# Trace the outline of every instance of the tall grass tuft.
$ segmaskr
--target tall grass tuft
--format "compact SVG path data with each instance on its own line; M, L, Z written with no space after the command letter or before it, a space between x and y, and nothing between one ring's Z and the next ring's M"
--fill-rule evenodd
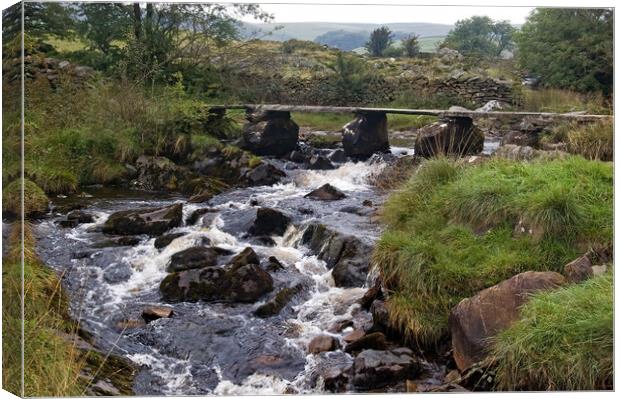
M592 93L587 95L569 90L549 88L534 90L522 90L522 97L519 110L537 112L556 112L561 113L581 111L585 111L591 114L611 114L611 109L610 105L603 95L599 93Z
M601 276L595 277L583 283L571 285L561 289L537 294L521 309L522 318L508 329L498 335L494 341L493 355L498 361L497 377L498 387L505 390L596 390L613 388L613 274L609 272Z

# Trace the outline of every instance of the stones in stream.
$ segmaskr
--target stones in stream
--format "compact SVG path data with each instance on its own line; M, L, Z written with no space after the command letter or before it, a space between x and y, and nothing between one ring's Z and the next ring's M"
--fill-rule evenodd
M333 351L340 347L338 340L334 337L329 335L323 334L315 337L309 342L308 347L308 352L312 354L317 354L322 352Z
M366 349L370 349L383 350L387 349L387 345L386 338L384 334L380 332L375 332L373 333L367 334L351 342L344 348L345 352L351 353L360 351Z
M335 167L330 160L326 157L322 155L314 154L310 159L308 163L308 167L309 169L318 170L326 170L335 169Z
M358 388L365 389L374 389L384 387L394 383L401 382L406 379L415 377L421 370L421 366L419 360L415 359L411 350L407 348L397 348L392 350L378 350L370 349L362 351L354 360L353 375L352 384Z
M188 233L180 232L178 233L172 233L161 236L154 240L154 247L158 249L161 249L166 247L174 240L187 234Z
M274 316L280 313L280 312L293 298L302 289L301 285L298 285L294 287L286 287L279 291L273 299L260 306L255 310L254 314L259 317L264 318Z
M320 187L312 191L304 196L306 198L325 201L333 201L342 199L346 197L344 193L335 187L327 183Z
M256 236L265 236L276 235L280 236L284 234L291 221L290 217L278 210L270 208L259 208L257 211L256 218L253 224L249 229L249 233Z
M231 259L230 264L236 267L242 266L250 264L260 264L260 260L258 256L254 250L250 247L246 247L245 249Z
M164 318L168 318L172 317L173 313L174 313L172 309L168 307L156 306L151 306L144 309L142 313L142 317L146 323L159 319Z
M57 223L62 227L68 227L72 228L78 226L79 224L90 223L94 223L94 218L92 215L85 212L81 210L74 210L69 212L64 219L60 219Z
M194 225L206 214L219 212L218 211L217 209L209 208L201 208L192 212L188 218L187 217L186 223L189 225Z
M158 208L150 208L120 211L110 215L102 227L102 232L106 234L131 235L147 234L153 236L157 236L162 234L171 228L179 226L182 222L182 204L174 204L174 205Z
M249 186L269 186L274 184L280 181L280 180L287 175L281 170L270 164L266 162L262 162L262 163L250 170L245 173L244 176Z
M174 272L178 272L191 269L197 269L209 266L216 266L219 254L216 249L208 247L197 246L195 247L191 247L179 252L173 254L167 267L166 271L170 273Z

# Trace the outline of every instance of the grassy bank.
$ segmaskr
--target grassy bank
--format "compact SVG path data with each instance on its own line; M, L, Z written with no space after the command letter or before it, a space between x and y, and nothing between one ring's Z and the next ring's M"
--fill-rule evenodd
M611 164L571 157L565 160L525 163L494 159L476 166L466 166L448 159L427 160L403 186L392 194L384 206L382 216L387 228L376 246L374 257L386 284L391 291L388 303L391 323L413 341L425 346L432 345L446 335L449 310L461 300L518 273L529 270L561 270L564 264L593 247L606 246L612 242L612 221L613 177Z
M25 231L25 253L24 274L25 312L24 395L29 396L77 396L82 395L86 386L79 376L83 363L78 350L61 334L75 334L76 325L69 319L67 301L60 288L60 282L55 273L43 265L35 255L33 247L34 240L27 225ZM3 349L3 388L21 396L21 281L20 228L15 225L10 238L10 249L8 255L3 258Z
M522 309L522 319L497 337L495 345L494 355L499 363L497 377L500 388L508 390L528 389L533 390L592 390L613 388L613 273L608 273L589 280L581 284L573 285L554 291L536 294Z

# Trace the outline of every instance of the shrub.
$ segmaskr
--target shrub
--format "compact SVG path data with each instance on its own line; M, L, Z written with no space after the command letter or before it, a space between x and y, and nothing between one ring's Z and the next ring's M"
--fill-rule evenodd
M457 161L438 159L425 161L407 182L390 196L382 210L382 218L387 227L377 245L373 256L390 294L387 304L390 311L390 322L413 341L425 346L432 346L446 336L449 310L461 300L523 271L561 270L564 264L595 246L610 244L612 239L612 218L613 181L611 164L570 157L563 160L539 161L525 164L496 158L475 166L466 166ZM521 220L535 234L521 233L515 228Z
M39 215L47 213L49 200L41 188L31 181L27 179L23 180L24 190L24 215L27 217L31 215ZM21 215L21 200L22 180L20 179L12 182L3 188L2 197L2 211L17 216Z
M580 127L573 129L569 132L567 137L568 151L575 154L579 154L588 159L597 159L605 161L613 161L613 149L614 145L613 128L612 120L608 120L597 123L584 125Z
M498 388L509 390L588 390L613 389L613 273L607 273L580 284L575 284L556 290L535 294L521 310L521 319L509 328L498 335L494 341L493 355L498 362L497 375Z

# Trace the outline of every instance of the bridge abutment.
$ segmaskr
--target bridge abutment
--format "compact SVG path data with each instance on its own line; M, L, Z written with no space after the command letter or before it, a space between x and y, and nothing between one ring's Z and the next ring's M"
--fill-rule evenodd
M380 112L361 112L356 114L356 119L343 126L343 139L342 141L344 150L347 156L359 159L366 159L376 152L381 152L388 151L390 147L389 143L387 125L387 118L386 113Z

